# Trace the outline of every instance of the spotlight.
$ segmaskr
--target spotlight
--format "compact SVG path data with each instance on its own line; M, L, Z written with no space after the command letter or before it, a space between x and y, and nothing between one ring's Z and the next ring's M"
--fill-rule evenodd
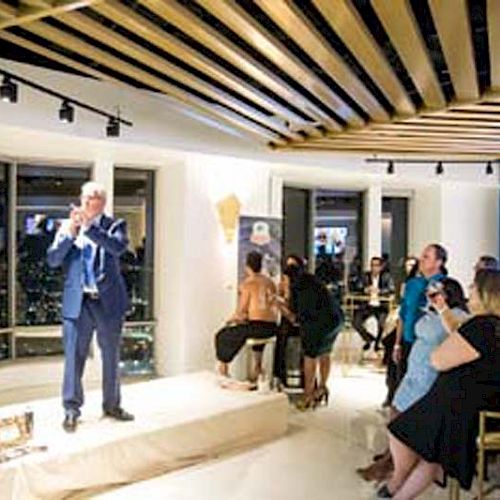
M72 123L74 122L75 110L74 108L69 101L65 100L64 100L59 111L59 120L64 123Z
M5 102L16 103L18 99L18 86L16 83L12 82L9 76L5 76L1 85L0 86L0 99Z
M389 175L393 175L395 172L394 162L391 159L388 163L387 168L387 174Z
M108 123L106 127L106 133L107 137L119 137L120 133L120 123L117 117L110 117Z
M436 167L436 175L440 175L444 174L444 170L443 163L440 161L438 161Z
M493 166L491 161L488 161L486 165L486 175L493 175L494 173L494 171Z

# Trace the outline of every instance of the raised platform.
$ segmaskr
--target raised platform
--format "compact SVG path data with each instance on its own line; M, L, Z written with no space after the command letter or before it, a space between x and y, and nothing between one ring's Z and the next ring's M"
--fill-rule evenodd
M137 417L134 422L123 423L101 418L101 391L89 392L83 412L81 424L75 434L67 434L61 429L62 413L60 399L39 400L29 405L35 413L35 443L49 446L48 451L29 455L0 465L0 499L9 499L62 498L72 493L90 494L108 486L133 482L193 464L239 448L249 446L278 437L287 431L288 405L286 395L273 393L265 395L253 392L237 392L220 389L213 374L202 372L177 377L160 379L123 387L123 406ZM26 404L0 408L0 416L24 411Z

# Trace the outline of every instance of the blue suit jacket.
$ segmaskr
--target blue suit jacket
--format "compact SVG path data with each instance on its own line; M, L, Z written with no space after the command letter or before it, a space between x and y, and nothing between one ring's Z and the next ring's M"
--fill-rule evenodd
M126 224L124 220L111 218L103 214L99 225L92 225L84 234L97 245L94 263L94 271L100 298L111 321L123 319L129 306L128 298L124 280L120 268L120 256L127 249L128 243ZM63 317L69 319L75 319L79 317L83 298L83 273L84 267L82 251L75 244L75 238L66 234L61 229L57 232L52 244L47 251L47 260L50 267L58 267L62 265L65 272L62 312Z

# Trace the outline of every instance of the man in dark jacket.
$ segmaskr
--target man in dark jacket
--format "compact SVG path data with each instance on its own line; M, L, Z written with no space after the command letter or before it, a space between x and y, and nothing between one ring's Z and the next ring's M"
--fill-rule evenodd
M365 342L363 349L367 351L375 340L375 350L378 350L380 341L388 311L388 306L381 301L379 297L387 297L394 293L395 289L393 279L388 271L383 271L383 260L379 257L373 257L370 262L370 271L365 273L362 277L357 287L357 292L369 297L367 301L360 301L359 307L355 312L353 318L353 326ZM365 320L373 316L376 318L378 325L378 333L376 338L369 332L364 325Z

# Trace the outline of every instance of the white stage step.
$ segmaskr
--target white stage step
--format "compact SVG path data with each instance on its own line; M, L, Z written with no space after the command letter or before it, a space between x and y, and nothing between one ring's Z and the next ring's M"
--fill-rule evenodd
M101 391L89 392L80 424L75 434L67 434L61 428L63 413L59 399L38 400L29 405L35 413L35 444L48 445L48 451L29 455L0 465L0 500L58 499L77 492L91 493L112 485L123 484L151 477L214 457L220 454L278 437L286 433L288 417L288 400L282 393L261 394L253 392L238 392L220 389L213 374L206 372L192 374L135 384L122 387L123 407L135 415L136 421L124 423L101 418ZM0 417L25 410L26 404L0 407Z

